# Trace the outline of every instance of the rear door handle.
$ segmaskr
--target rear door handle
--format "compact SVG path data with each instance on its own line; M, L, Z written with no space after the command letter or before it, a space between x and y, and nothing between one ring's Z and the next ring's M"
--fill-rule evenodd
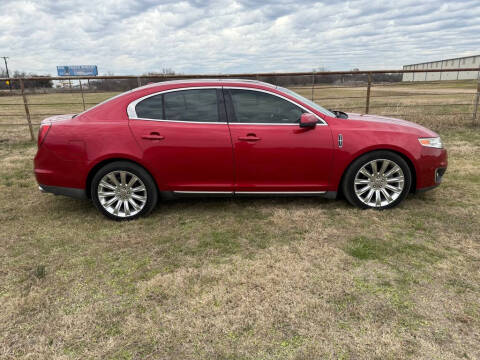
M151 132L151 133L147 135L143 135L141 138L145 140L161 140L165 139L165 137L161 135L157 132Z
M238 140L242 141L246 141L250 142L251 141L253 142L261 140L262 139L258 137L254 134L249 134L246 136L238 137Z

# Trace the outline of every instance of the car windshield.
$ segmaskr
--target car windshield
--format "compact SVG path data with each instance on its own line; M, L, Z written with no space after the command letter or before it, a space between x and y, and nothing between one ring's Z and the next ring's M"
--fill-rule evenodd
M318 111L328 116L332 117L336 117L336 115L330 111L326 109L312 101L286 88L280 87L278 87L278 89L288 94L298 100L304 103Z

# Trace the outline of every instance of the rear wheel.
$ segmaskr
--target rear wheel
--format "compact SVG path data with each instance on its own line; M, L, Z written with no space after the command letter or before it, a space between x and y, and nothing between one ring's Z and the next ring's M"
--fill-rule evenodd
M405 160L400 156L394 153L387 151L377 151L363 155L354 161L345 174L343 185L343 191L346 198L351 204L363 208L385 209L393 207L399 204L407 195L410 189L411 183L411 172L409 167Z
M93 179L91 187L91 196L96 207L107 217L118 221L131 220L150 213L156 205L158 196L155 184L151 176L141 167L133 163L125 161L118 161L106 165L96 173Z

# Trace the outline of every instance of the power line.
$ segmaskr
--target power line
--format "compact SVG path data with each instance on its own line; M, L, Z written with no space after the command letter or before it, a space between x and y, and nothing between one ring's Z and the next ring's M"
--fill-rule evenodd
M4 59L4 60L6 71L7 77L10 78L8 67L7 61L8 57L4 56L0 57ZM11 80L8 80L9 88L11 92L12 89L11 84Z

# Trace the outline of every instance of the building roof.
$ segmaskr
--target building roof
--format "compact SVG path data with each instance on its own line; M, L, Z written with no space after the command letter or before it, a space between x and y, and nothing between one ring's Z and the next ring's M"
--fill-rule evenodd
M410 66L426 64L433 63L441 62L455 60L471 58L480 57L480 55L469 55L471 56L467 56L454 58L445 59L433 61L424 62L411 64L403 65L404 67L406 66Z

